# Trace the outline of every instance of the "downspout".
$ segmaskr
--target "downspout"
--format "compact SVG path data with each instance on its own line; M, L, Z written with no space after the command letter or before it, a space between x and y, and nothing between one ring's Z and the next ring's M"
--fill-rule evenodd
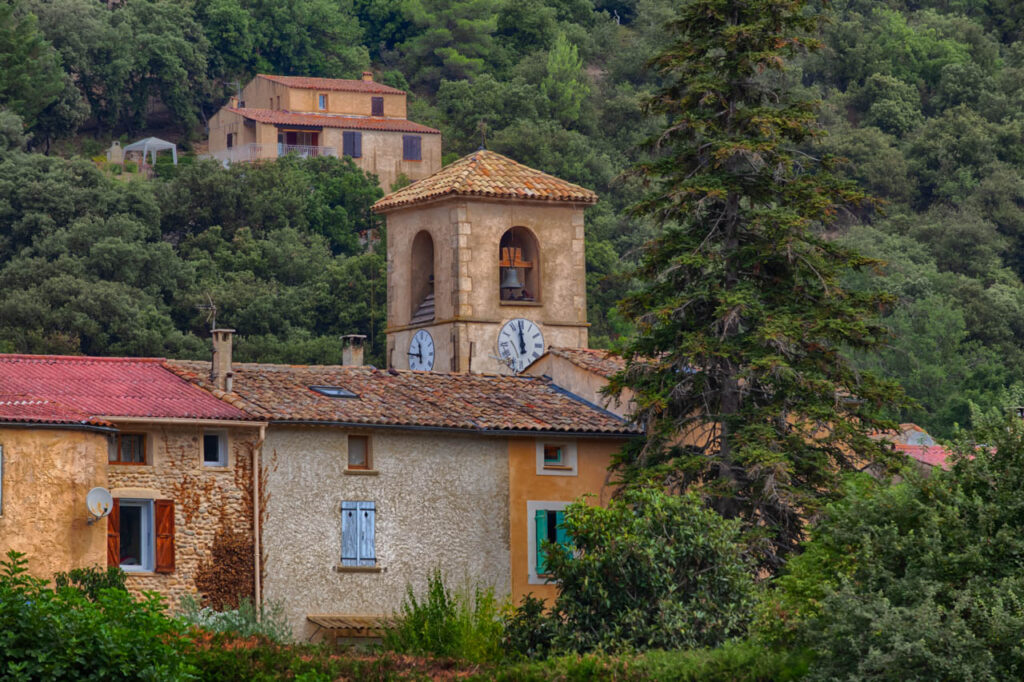
M254 597L257 619L261 619L262 605L261 562L260 490L259 484L261 473L261 460L260 456L265 439L266 423L259 425L259 438L252 451L252 483L253 505L254 553Z

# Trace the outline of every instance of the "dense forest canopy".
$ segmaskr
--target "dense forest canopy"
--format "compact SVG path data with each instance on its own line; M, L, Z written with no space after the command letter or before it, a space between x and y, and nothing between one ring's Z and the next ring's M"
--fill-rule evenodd
M240 359L336 362L342 333L371 333L378 362L383 342L384 266L382 255L366 250L366 235L379 226L367 210L380 191L346 161L288 161L257 168L223 169L208 163L163 170L156 180L125 182L79 157L96 155L113 138L133 139L154 131L188 145L203 138L203 124L238 87L258 72L350 78L371 67L378 80L410 90L410 117L443 130L446 161L473 150L486 138L487 147L599 192L602 201L587 214L589 311L593 345L609 345L627 329L614 307L631 287L622 274L655 229L626 211L641 197L636 181L624 172L641 159L640 143L661 126L643 112L643 102L660 85L646 63L668 40L663 24L675 13L670 0L287 0L3 0L0 17L0 351L205 356L204 314L196 308L209 294L218 306L218 319L238 329ZM943 435L970 420L970 403L990 409L1004 389L1016 382L1024 350L1024 5L1010 0L838 1L826 6L825 51L797 60L785 77L822 103L822 123L828 132L808 154L832 152L850 160L842 171L883 201L876 207L845 216L829 235L889 263L881 272L856 276L851 286L882 289L898 300L886 319L896 335L889 350L855 356L858 364L899 380L917 404L899 416Z

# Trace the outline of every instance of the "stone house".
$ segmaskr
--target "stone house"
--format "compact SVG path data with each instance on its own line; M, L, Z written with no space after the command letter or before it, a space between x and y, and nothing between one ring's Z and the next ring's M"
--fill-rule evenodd
M160 359L0 355L0 553L13 549L27 553L31 570L40 576L91 565L120 565L127 574L127 586L134 591L156 590L175 603L181 595L203 592L214 598L235 596L217 588L226 575L252 587L255 574L253 461L260 446L264 425L243 411L199 389L167 370ZM94 487L109 488L115 505L105 520L90 519L85 502L87 492ZM211 558L230 548L234 555L227 565L212 565Z
M435 173L441 166L441 133L436 129L407 120L406 92L373 81L372 72L364 72L361 80L295 77L259 74L209 120L209 154L225 163L248 162L294 154L301 156L348 156L360 168L378 176L381 186L386 192L401 174L414 181Z

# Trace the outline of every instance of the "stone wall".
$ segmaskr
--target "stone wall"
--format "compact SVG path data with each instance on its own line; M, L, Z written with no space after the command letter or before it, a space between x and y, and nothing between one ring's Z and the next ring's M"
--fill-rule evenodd
M257 428L227 428L229 454L228 467L204 467L202 453L202 426L155 425L121 425L121 431L147 434L147 464L143 466L110 464L107 468L110 488L114 498L168 499L175 502L175 571L169 574L129 573L127 584L132 591L152 590L161 592L174 607L183 595L202 595L219 603L223 595L210 593L224 590L213 577L218 573L249 576L248 581L232 588L242 595L252 597L254 551L252 543L253 513L252 484L252 451L258 440ZM210 565L219 543L238 535L243 536L247 552L232 552L231 565L214 566Z
M269 426L263 457L267 470L267 511L262 538L266 552L264 600L282 602L297 638L308 638L316 629L305 619L308 613L389 614L400 606L408 584L421 591L432 568L439 567L451 584L482 583L494 587L500 598L510 590L508 534L508 450L507 439L379 430L355 432L370 436L372 473L347 473L347 431L332 427ZM340 566L342 501L373 501L376 507L375 542L377 564L372 571L349 571Z

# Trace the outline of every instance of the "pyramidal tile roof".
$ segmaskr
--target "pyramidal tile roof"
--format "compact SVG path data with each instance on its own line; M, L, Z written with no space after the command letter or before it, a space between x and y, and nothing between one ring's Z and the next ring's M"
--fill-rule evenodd
M467 196L535 200L562 202L596 203L598 198L593 191L524 165L493 151L481 149L450 164L434 174L405 187L382 198L373 205L374 211L381 212L397 207L448 196Z

